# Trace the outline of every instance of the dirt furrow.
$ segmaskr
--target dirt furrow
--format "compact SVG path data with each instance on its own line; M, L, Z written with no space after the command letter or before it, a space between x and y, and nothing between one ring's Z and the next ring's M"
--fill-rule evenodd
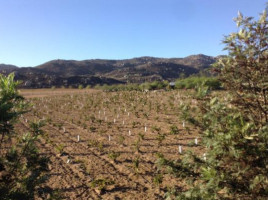
M62 193L64 194L63 199L76 199L80 198L85 197L89 199L99 199L100 197L94 190L90 189L86 183L87 181L81 179L77 172L67 164L65 160L56 152L52 145L47 143L44 138L40 138L39 141L40 149L44 155L50 157L50 165L49 163L50 170L49 174L50 178L47 185L55 191L59 191L60 195ZM20 122L20 132L26 131L30 130L25 122ZM57 184L60 183L60 187L59 184Z

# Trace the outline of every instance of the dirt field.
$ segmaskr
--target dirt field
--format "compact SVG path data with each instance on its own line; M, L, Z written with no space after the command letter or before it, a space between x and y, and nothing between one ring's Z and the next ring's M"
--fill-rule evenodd
M43 97L52 96L68 94L77 94L81 93L83 94L88 93L92 93L97 92L97 90L91 89L85 89L81 90L77 89L59 89L55 88L57 89L23 89L19 90L20 94L24 96L26 98Z
M40 140L40 145L43 152L50 157L51 161L50 167L51 171L47 185L54 190L59 190L64 199L164 199L164 194L174 187L184 187L184 182L163 171L157 167L157 159L161 154L170 159L178 159L181 155L178 150L180 145L183 154L186 150L199 151L201 156L202 149L194 142L199 141L197 131L181 119L181 106L186 102L193 102L187 92L173 91L169 92L161 91L144 93L140 92L112 92L108 93L96 90L54 90L48 89L46 90L21 90L21 94L25 96L34 105L33 110L20 118L21 122L17 127L22 132L27 131L29 121L40 120L46 120L45 134Z

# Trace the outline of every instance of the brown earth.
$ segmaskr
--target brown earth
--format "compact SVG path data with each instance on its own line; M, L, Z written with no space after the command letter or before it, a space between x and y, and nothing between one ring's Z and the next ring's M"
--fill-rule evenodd
M77 89L60 89L57 88L53 89L23 89L19 90L19 93L26 98L44 97L51 96L59 95L70 94L89 93L93 93L97 91L98 90L90 89L85 89L81 90Z
M145 93L141 92L114 92L108 93L96 90L47 89L49 90L22 90L21 93L34 105L33 110L20 118L21 123L16 127L22 132L27 131L29 121L44 119L46 123L44 136L40 140L41 152L50 157L50 178L46 186L59 191L64 199L164 199L164 194L174 187L179 188L184 188L184 180L177 178L163 170L157 168L157 155L162 154L169 159L179 159L182 155L177 151L180 145L183 152L190 150L201 153L203 151L199 145L195 145L194 141L198 136L198 131L188 124L183 127L183 120L181 116L181 106L186 102L191 102L194 107L195 103L187 91L158 91ZM171 125L178 127L179 133L171 134Z

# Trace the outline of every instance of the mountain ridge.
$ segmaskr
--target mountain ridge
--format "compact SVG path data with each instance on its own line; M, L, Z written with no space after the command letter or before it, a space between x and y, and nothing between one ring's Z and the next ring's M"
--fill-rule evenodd
M171 81L176 79L183 75L184 76L188 76L193 74L197 74L205 70L219 58L210 56L202 54L195 55L191 55L183 58L162 58L146 56L127 59L116 60L110 59L102 59L72 60L68 60L58 59L49 61L34 67L22 67L20 68L13 65L8 65L0 64L0 72L6 74L13 72L15 73L15 78L22 81L22 87L30 87L35 88L57 86L55 87L66 86L71 86L76 87L81 84L84 85L109 84L130 83L141 83L147 81L152 81L156 80L159 81L166 80Z

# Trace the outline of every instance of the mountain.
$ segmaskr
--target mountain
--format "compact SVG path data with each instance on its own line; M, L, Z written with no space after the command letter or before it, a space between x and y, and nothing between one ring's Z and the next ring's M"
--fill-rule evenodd
M80 75L94 75L97 73L102 73L100 74L106 73L112 70L113 61L99 60L87 60L83 61L67 60L54 60L35 67L38 69L40 69L47 73L51 73L62 76L66 77Z
M18 67L14 65L2 64L0 64L0 73L9 73L17 69Z
M179 60L178 63L185 65L194 67L195 68L200 70L208 68L210 65L216 62L217 58L209 56L203 55L204 54L199 54L197 55L192 55Z
M57 87L64 86L72 86L76 87L80 84L85 85L107 84L132 83L141 83L146 81L163 80L167 80L171 81L176 79L183 74L186 76L199 73L207 68L217 60L217 57L206 56L202 54L193 55L183 58L166 58L146 57L142 57L120 60L115 60L95 59L79 61L73 60L53 60L37 66L35 67L19 68L15 66L1 65L5 73L15 72L15 76L17 80L22 80L23 82L22 87L33 87L35 88L57 86Z

